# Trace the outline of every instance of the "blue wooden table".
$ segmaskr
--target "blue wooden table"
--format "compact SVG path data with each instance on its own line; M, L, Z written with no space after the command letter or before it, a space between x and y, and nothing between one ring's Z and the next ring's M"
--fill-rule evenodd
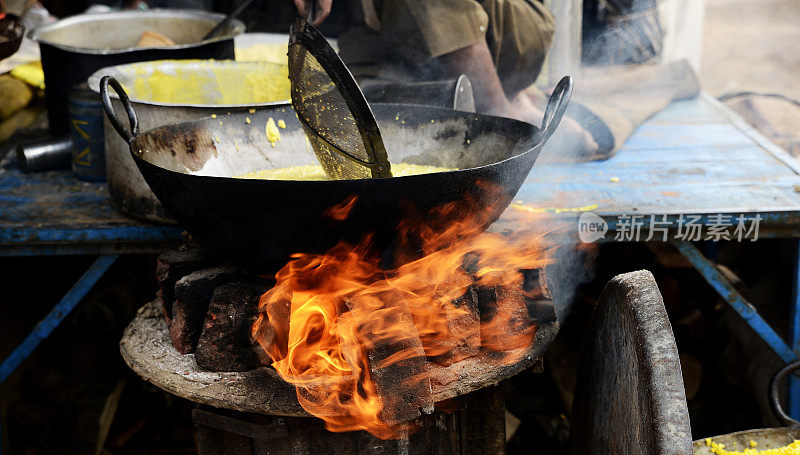
M98 258L44 319L37 325L23 342L0 366L0 385L9 376L43 339L47 337L81 300L121 254L157 253L177 244L181 236L181 229L174 226L156 226L134 220L114 209L111 205L105 184L83 182L77 179L68 170L26 174L17 169L15 159L9 156L0 163L0 256L70 255L97 255Z
M762 136L734 113L709 96L702 95L695 100L676 102L641 126L616 155L606 161L575 164L551 164L538 162L519 192L513 209L535 212L571 213L575 231L591 229L588 223L603 224L608 231L599 241L671 241L706 280L771 348L785 363L797 359L800 347L800 265L795 264L790 340L783 340L721 274L714 263L698 250L693 242L701 240L732 240L753 241L757 237L800 238L800 163ZM794 376L789 389L789 410L793 417L800 418L800 381Z

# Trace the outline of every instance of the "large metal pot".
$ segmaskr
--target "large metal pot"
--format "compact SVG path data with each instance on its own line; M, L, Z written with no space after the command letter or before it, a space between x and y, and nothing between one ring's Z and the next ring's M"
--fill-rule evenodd
M179 61L168 61L141 62L100 69L88 78L89 87L99 93L99 80L106 75L114 77L124 86L138 115L140 128L148 130L165 125L208 117L214 114L221 115L274 105L289 106L288 69L286 65L264 62L251 62L184 60ZM168 215L141 175L131 157L128 143L118 136L106 116L104 121L105 135L106 173L110 195L115 206L131 216L153 222L166 223L175 223L174 219ZM249 75L259 75L257 82L268 83L272 74L286 84L286 99L272 102L253 102L256 98L247 99L250 94L246 89L240 92L236 103L226 103L225 92L247 84L246 80ZM135 82L145 80L154 73L173 75L182 81L187 92L202 95L202 99L190 99L195 102L170 103L158 100L159 93L149 83ZM116 96L113 102L118 110L123 109L119 100ZM157 78L156 83L165 81Z
M237 20L232 21L222 32L212 39L201 41L202 37L222 19L224 15L192 10L156 10L144 11L133 11L80 15L70 17L39 29L31 34L31 38L39 43L46 87L46 100L51 133L55 136L67 135L69 130L67 103L70 89L75 85L84 82L88 76L100 68L132 62L166 59L234 59L234 42L233 37L244 32L244 24ZM155 31L173 40L177 45L162 47L135 47L144 31Z

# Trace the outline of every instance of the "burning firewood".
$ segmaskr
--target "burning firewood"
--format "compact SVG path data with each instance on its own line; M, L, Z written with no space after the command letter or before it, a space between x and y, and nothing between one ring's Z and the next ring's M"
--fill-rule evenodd
M482 348L497 352L511 351L528 345L528 337L535 332L537 324L530 315L527 308L525 294L521 288L515 288L504 286L497 286L487 289L483 289L479 298L479 306L481 310L481 344Z
M378 417L385 424L396 425L421 416L420 409L432 412L434 403L431 398L431 386L428 372L429 368L422 342L419 338L410 313L399 305L399 311L387 312L383 323L392 328L391 333L365 333L370 345L367 350L367 356L371 377L381 401L382 407Z
M440 338L437 344L438 350L443 353L432 352L429 358L435 364L441 366L447 366L474 356L478 354L481 342L480 335L480 322L478 293L476 286L469 286L464 296L452 301L453 308L457 310L445 313L447 329L449 336Z
M343 242L323 254L297 254L275 275L276 285L261 297L258 317L251 332L272 359L272 365L283 380L295 385L302 408L325 421L328 429L334 431L366 430L381 438L399 437L413 426L409 421L428 411L443 388L456 390L477 374L492 382L495 372L530 357L539 325L529 310L529 302L542 300L543 291L525 288L524 270L540 269L548 264L543 232L483 233L486 220L466 218L457 223L428 224L425 217L411 217L398 225L398 242L388 251L375 251L369 237L354 245ZM448 206L436 209L437 214L460 209Z
M538 277L539 269L525 271L517 270L505 270L481 275L480 266L481 258L479 254L471 253L465 255L462 269L471 276L474 282L476 304L480 319L480 346L484 349L499 352L513 350L528 344L536 329L537 322L529 313L528 304L533 296L538 296L544 291L538 288L539 282L536 278L530 284L531 290L524 289L525 276Z

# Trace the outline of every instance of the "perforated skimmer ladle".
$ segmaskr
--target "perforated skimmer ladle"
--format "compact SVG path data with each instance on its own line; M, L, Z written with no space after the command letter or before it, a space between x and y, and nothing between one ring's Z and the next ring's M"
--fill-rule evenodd
M333 180L392 177L385 147L378 125L367 101L349 70L317 28L311 25L317 3L310 1L308 19L298 18L291 24L288 58L292 105L312 147L326 174Z

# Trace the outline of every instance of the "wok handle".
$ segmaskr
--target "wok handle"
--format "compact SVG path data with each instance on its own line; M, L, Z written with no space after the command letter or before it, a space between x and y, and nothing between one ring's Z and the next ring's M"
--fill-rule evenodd
M796 427L800 427L800 422L794 419L785 412L780 402L779 389L781 383L785 377L800 368L800 360L796 360L788 364L777 373L773 378L770 384L769 391L769 400L773 411L778 419L785 425Z
M104 110L110 122L118 134L129 144L132 142L139 132L138 123L138 119L132 104L127 94L117 80L111 76L106 75L100 80L100 92ZM112 104L109 89L109 84L116 91L125 110L130 124L130 132L126 130L117 115Z
M538 142L545 142L556 130L562 118L571 97L573 89L573 78L570 76L566 76L559 81L549 99L544 115L539 135Z

